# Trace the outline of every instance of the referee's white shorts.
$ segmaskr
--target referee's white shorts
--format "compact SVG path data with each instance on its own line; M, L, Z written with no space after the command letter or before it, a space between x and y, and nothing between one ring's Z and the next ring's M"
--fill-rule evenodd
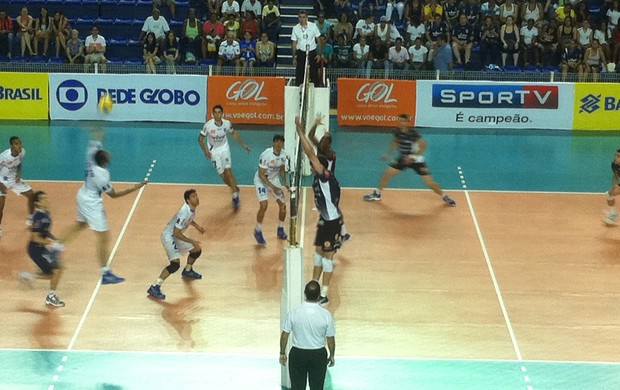
M163 246L165 250L169 261L180 259L182 255L186 254L195 247L192 244L175 238L170 234L163 232L161 236L161 241Z
M275 183L278 188L282 189L281 195L276 194L271 188L264 184L262 180L255 176L254 183L257 197L260 202L267 201L271 193L277 201L281 202L285 202L284 188L279 181Z
M230 149L227 144L226 146L215 148L211 151L211 160L216 171L220 176L224 171L226 169L231 169L231 154Z
M109 230L107 219L102 200L96 200L85 197L78 191L77 200L77 214L76 221L83 223L87 223L91 230L98 232L105 232Z
M0 177L0 182L8 189L12 190L15 194L19 195L32 189L27 183L21 180L16 182L15 178L7 177ZM0 192L0 197L6 196L6 194Z

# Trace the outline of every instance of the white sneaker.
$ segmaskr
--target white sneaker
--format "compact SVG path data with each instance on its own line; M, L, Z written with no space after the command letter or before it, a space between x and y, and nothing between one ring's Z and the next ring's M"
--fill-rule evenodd
M603 222L608 225L613 225L618 218L618 214L617 211L613 210L611 211L609 211L607 215L603 218Z

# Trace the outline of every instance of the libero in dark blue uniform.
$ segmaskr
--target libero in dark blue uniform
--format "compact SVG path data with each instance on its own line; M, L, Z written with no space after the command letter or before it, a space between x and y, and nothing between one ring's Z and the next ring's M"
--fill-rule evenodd
M31 258L40 269L42 273L48 275L52 274L53 269L59 268L57 252L50 250L40 242L36 242L31 240L28 246L28 253ZM32 222L31 231L38 234L41 238L53 239L53 236L50 232L52 222L50 213L42 210L36 210L32 217Z

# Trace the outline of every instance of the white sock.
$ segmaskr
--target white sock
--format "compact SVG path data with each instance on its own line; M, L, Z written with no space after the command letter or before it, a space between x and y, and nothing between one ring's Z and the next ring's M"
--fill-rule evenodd
M157 278L157 279L154 285L159 286L161 286L164 280L160 278Z
M49 290L48 295L49 296L54 296L56 294L55 290Z
M381 194L381 190L377 188L375 189L375 193L376 193L380 195Z
M107 273L105 272L111 271L111 268L107 266L103 266L105 267L102 267L102 273Z
M255 229L257 231L262 232L262 225L261 223L257 223Z
M189 271L188 272L192 270L192 266L191 264L187 264L185 267L185 271Z
M321 288L321 296L326 297L327 297L328 292L329 288L329 286L327 285L323 285Z
M235 199L239 197L239 192L237 191L233 193L232 197Z
M283 228L284 226L284 221L279 221L278 228Z
M341 235L345 235L349 233L348 232L346 228L345 224L342 224L341 229Z

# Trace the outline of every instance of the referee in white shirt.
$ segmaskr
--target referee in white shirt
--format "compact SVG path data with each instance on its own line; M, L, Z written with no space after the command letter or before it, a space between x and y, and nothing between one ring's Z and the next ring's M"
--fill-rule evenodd
M296 68L296 86L303 84L306 53L306 47L308 51L310 71L309 77L311 82L318 86L319 77L318 76L318 65L316 61L316 51L318 38L321 34L316 24L308 21L308 15L306 10L301 10L298 15L299 17L299 23L293 27L291 35L293 58L293 64Z
M317 304L320 296L320 286L317 281L313 280L306 285L304 292L306 301L289 312L284 322L280 342L280 364L285 365L287 361L286 351L289 335L293 332L292 346L289 356L289 373L291 381L291 390L305 390L307 379L311 390L323 390L327 367L335 364L335 327L333 318L330 312ZM329 352L329 357L325 348L326 339Z

